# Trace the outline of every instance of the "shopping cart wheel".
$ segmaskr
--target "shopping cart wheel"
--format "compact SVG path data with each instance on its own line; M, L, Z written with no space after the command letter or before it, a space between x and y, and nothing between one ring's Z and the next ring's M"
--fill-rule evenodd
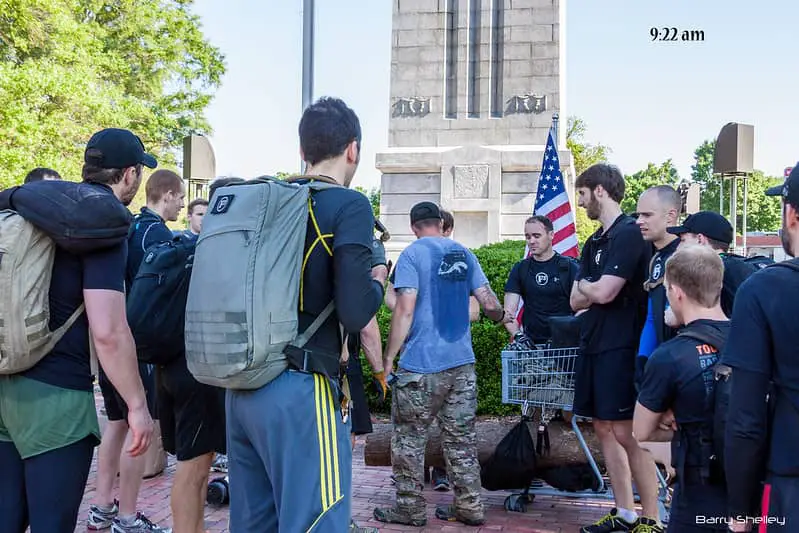
M504 507L506 511L513 512L525 513L527 504L533 503L534 495L515 494L507 497L504 502Z

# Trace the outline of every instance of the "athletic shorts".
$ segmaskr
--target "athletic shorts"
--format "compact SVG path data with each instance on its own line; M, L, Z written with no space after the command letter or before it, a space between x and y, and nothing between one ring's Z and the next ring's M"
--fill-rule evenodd
M128 410L127 406L121 396L110 381L103 370L100 367L98 379L104 402L107 420L112 421L127 421ZM144 388L148 407L151 417L157 418L156 403L156 393L153 366L139 362L139 372Z
M599 420L610 421L619 421L632 420L637 396L634 383L636 354L634 349L626 348L594 354L580 354L575 361L575 379L574 414Z
M189 372L185 357L181 357L168 365L157 367L156 374L158 402L158 409L164 449L169 453L175 455L178 461L187 461L212 452L226 454L225 390L200 383Z

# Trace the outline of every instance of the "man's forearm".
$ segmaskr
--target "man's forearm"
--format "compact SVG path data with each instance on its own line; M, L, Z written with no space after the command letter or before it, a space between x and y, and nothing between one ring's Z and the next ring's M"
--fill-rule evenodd
M144 389L139 372L135 344L129 330L125 326L124 331L120 331L105 339L93 338L94 345L98 360L108 378L124 401L130 411L146 407L146 399Z
M369 323L361 332L361 343L364 353L374 372L379 372L384 370L382 355L381 343L379 327L376 316Z
M577 282L578 293L582 295L589 304L599 303L602 298L598 282L590 282L584 279Z
M413 314L409 313L403 313L396 311L393 314L385 352L384 363L389 369L393 367L393 363L406 340L413 320Z
M579 281L574 283L570 297L570 305L572 310L576 312L582 310L587 309L591 304L590 300L587 299L578 288Z

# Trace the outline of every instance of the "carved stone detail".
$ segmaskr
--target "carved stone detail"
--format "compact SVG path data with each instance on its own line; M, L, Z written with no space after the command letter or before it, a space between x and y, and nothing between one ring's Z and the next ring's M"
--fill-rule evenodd
M539 114L543 112L547 109L547 99L546 95L536 95L532 93L521 95L514 95L508 100L507 105L506 114Z
M430 98L416 97L412 97L408 98L398 98L393 105L393 117L422 117L430 113Z
M459 165L454 167L453 178L453 190L455 198L489 198L489 166L485 165Z

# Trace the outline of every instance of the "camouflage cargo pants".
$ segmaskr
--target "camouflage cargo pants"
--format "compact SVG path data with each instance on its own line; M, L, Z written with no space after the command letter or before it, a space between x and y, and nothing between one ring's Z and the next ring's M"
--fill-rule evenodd
M480 497L481 483L476 441L475 424L477 401L477 389L474 365L466 365L433 374L420 374L401 370L397 372L398 381L392 387L392 414L394 429L392 440L392 462L397 494L397 511L410 518L420 519L426 516L426 504L423 494L423 473L428 430L434 419L438 420L442 436L442 446L448 472L454 493L454 508L459 515L472 519L482 519L484 511Z

